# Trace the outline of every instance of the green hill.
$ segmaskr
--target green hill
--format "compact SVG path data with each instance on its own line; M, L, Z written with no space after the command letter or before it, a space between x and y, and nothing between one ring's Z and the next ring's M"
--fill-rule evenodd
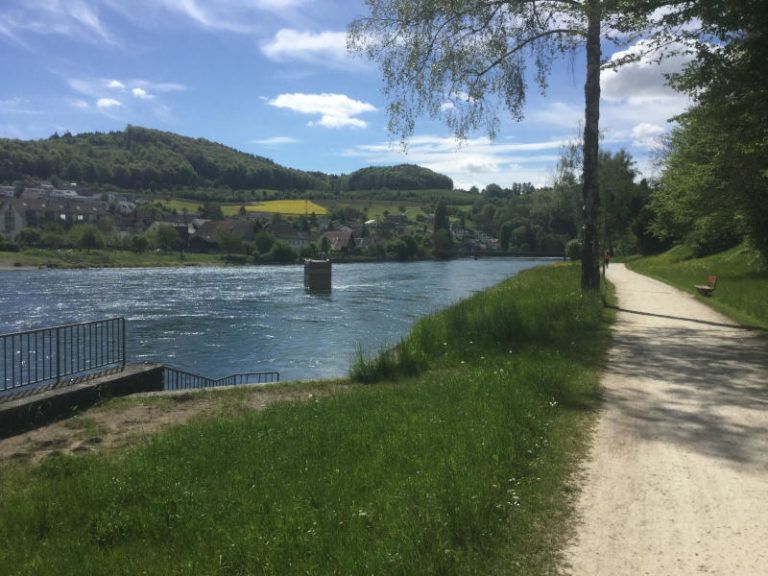
M43 179L70 181L137 191L175 190L183 188L228 188L235 190L266 188L278 190L301 189L329 190L335 177L285 168L266 158L252 155L203 139L195 139L156 130L130 126L121 132L54 135L45 140L28 141L0 139L0 181L8 183L28 177Z
M222 190L241 191L264 189L281 191L310 190L334 195L342 191L397 190L452 190L454 182L448 177L415 165L364 168L346 176L304 171L284 167L267 158L250 154L201 138L195 139L171 133L128 125L122 132L53 135L45 140L28 140L0 139L0 183L10 184L18 180L35 179L81 183L98 187L146 192L204 190L218 192L207 196L222 196Z
M384 188L392 190L449 190L453 190L453 182L449 177L416 165L402 164L397 166L385 167L370 167L359 170L352 173L344 179L344 188L350 190L378 190Z

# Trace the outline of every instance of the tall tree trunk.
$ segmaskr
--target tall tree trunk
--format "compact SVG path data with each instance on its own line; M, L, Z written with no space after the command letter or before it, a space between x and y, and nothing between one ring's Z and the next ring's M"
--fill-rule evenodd
M598 177L599 125L600 78L601 47L600 42L601 8L601 0L589 0L588 11L588 24L586 48L587 54L587 73L585 85L585 121L583 151L583 242L581 288L585 290L598 290L600 286L600 270L599 266L600 250L599 234L600 204Z

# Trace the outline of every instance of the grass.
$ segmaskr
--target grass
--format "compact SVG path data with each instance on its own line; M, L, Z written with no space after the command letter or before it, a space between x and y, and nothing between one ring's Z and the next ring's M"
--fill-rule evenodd
M60 250L46 249L26 249L19 252L0 252L0 266L15 267L23 266L61 268L110 267L114 268L129 267L199 266L223 265L227 263L224 254L211 254L170 252L166 253L151 251L140 253L123 250L92 250L64 249Z
M192 200L186 200L178 198L159 199L158 201L169 210L171 210L180 213L196 214L203 205L203 203Z
M691 293L724 314L743 324L768 330L768 268L757 252L745 245L741 245L725 252L704 258L693 258L691 251L683 246L677 247L662 255L634 260L626 264L632 269L664 281L680 289ZM693 286L704 283L710 274L718 277L717 287L711 297L700 296Z
M55 456L36 466L0 473L0 564L7 574L420 574L542 574L555 572L573 494L570 479L594 418L600 362L607 342L606 312L598 296L585 296L578 289L579 268L568 265L529 270L498 287L421 321L398 348L394 369L375 385L358 385L345 393L179 426L129 450L102 456Z

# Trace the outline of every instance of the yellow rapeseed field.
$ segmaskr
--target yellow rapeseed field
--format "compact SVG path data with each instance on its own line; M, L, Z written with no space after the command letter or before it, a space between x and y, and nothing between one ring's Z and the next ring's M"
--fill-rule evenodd
M279 213L287 215L301 215L314 213L319 216L327 214L327 209L309 200L295 199L297 200L279 200L249 203L244 204L247 212L256 212ZM193 214L201 207L203 203L180 199L167 199L161 201L168 209ZM227 217L238 215L243 204L222 204L222 213Z
M309 200L276 200L257 203L253 203L246 205L247 212L262 212L279 213L289 215L297 215L310 214L313 212L317 215L323 215L327 214L327 209Z

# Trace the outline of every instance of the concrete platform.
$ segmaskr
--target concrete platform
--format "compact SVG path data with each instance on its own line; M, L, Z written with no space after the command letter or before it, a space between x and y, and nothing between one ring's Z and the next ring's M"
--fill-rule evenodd
M6 401L0 401L0 438L6 438L69 416L80 410L90 407L106 398L122 396L140 392L163 391L163 366L155 364L127 365L122 372L120 372Z

